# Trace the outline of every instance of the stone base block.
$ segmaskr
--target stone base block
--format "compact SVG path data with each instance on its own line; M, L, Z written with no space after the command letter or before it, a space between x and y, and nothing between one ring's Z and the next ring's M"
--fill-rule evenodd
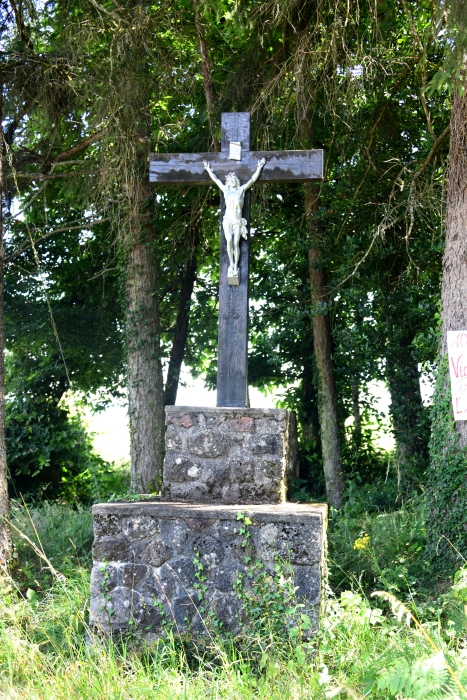
M281 503L286 500L288 485L291 477L296 475L298 452L295 414L291 411L276 409L222 408L201 408L166 406L166 452L163 477L162 496L166 501L200 503Z
M248 629L252 609L262 604L254 592L255 582L267 593L273 585L287 598L296 586L295 601L304 605L301 610L308 614L316 627L322 590L322 580L325 568L324 550L327 507L322 504L290 504L254 506L192 505L157 502L100 504L93 507L95 541L93 548L94 562L91 579L91 623L98 631L124 633L128 630L136 631L147 641L156 639L172 624L176 633L208 638L208 631L211 627L236 635Z

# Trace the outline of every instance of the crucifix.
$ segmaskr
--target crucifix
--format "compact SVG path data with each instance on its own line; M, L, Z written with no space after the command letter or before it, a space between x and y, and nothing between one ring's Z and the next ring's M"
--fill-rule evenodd
M323 150L263 151L250 151L250 114L245 112L221 114L221 153L185 154L150 154L150 181L166 185L206 185L214 181L221 191L221 240L218 344L217 407L248 407L247 351L248 347L249 246L251 186L257 181L274 183L305 182L312 180L321 180L323 176Z

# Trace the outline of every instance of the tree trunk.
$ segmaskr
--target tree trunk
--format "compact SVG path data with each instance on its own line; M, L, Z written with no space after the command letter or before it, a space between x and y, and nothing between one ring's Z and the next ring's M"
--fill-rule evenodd
M427 553L433 571L443 577L457 569L461 564L459 557L467 552L467 521L465 497L467 484L467 421L454 421L451 399L449 371L447 361L447 330L467 330L467 237L466 232L467 210L467 92L462 97L453 95L451 110L451 134L449 164L449 182L446 215L442 287L442 333L440 357L432 411L433 418L430 445L430 465L426 481L426 511Z
M156 231L151 219L152 212L148 205L151 195L148 184L140 182L133 184L132 210L129 216L125 245L126 259L126 327L128 370L129 411L131 442L131 491L138 493L149 493L158 490L161 483L164 452L165 425L162 369L160 355L160 320L157 281Z
M199 240L199 228L200 222L195 220L191 231L192 237L192 250L190 256L187 261L182 275L174 333L169 362L164 397L165 405L175 405L178 388L180 372L185 352L189 323L189 317L191 301L197 269L196 253Z
M338 416L337 394L332 361L332 342L329 318L328 314L313 315L313 331L314 349L318 383L319 401L319 415L323 465L328 503L337 508L342 507L344 486L342 471L340 439ZM313 308L315 312L326 301L325 296L326 282L325 271L319 268L319 250L314 246L309 252L309 267ZM308 217L311 213L311 204L316 198L308 191L305 195L305 208Z
M297 418L300 424L302 432L301 441L302 451L304 454L305 458L299 460L299 472L297 476L310 482L310 477L313 476L313 481L316 481L316 474L311 475L312 468L307 457L321 450L320 437L320 432L318 408L318 395L315 384L314 360L311 339L312 331L311 322L308 330L311 349L305 349L303 363L303 374L301 388L300 402L297 414Z
M354 444L357 450L359 450L361 446L361 441L362 435L361 424L360 397L358 369L354 366L350 380L351 393L352 399L352 412L354 420L353 439Z
M2 165L3 157L3 132L1 126L3 119L3 86L0 86L0 564L3 568L8 565L11 557L11 540L9 528L4 519L9 517L9 505L7 475L7 467L5 433L5 381L4 358L4 251L3 228L3 169Z
M313 364L312 359L306 356L303 362L303 376L302 380L300 408L298 417L302 430L302 436L305 443L311 443L319 438L318 398L315 386L313 372Z
M442 355L447 355L447 330L467 330L467 237L466 233L467 211L467 92L461 97L456 95L452 97L449 185L446 215L446 237L443 264L442 293L442 340L441 351ZM455 422L459 440L459 447L467 446L467 420Z
M311 297L313 313L312 319L315 363L316 364L320 430L323 466L328 504L339 509L343 504L344 481L343 477L336 387L332 361L332 341L329 317L325 310L326 298L326 273L322 266L321 255L322 239L315 218L320 202L320 188L318 184L307 183L304 187L304 207L310 244L309 255L309 274L311 286ZM315 140L313 116L307 71L309 67L303 49L302 37L308 31L304 13L295 36L294 72L296 85L297 119L299 140L302 148L312 148L316 146Z
M304 186L304 206L310 242L309 259L309 271L313 312L312 321L313 330L314 352L317 373L319 417L323 465L328 503L337 509L343 505L344 482L343 478L338 413L337 394L332 359L332 343L330 323L328 314L318 312L326 303L326 273L320 263L320 241L314 216L319 207L319 186L309 183ZM312 116L307 109L299 121L299 133L302 147L311 149L314 145Z

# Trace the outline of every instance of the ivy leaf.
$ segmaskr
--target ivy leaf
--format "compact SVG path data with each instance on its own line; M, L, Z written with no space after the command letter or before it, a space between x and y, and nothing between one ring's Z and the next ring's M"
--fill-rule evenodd
M306 660L306 656L301 646L297 646L295 649L295 653L297 662L300 666L304 664Z

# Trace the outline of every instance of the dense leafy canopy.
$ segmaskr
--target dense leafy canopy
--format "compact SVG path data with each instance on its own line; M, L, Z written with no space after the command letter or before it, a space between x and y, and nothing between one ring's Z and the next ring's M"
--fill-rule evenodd
M323 496L312 331L313 315L330 313L346 478L371 481L385 472L387 464L372 445L367 423L370 408L366 386L373 377L388 381L401 491L408 493L424 484L430 420L420 398L419 368L432 369L437 357L437 315L441 266L449 112L448 85L438 78L445 67L446 36L444 15L429 2L277 2L186 0L164 2L58 0L4 11L2 51L6 185L4 193L6 260L6 327L9 370L9 450L13 474L37 473L39 461L66 465L40 426L53 426L65 419L59 402L67 390L118 393L125 384L124 285L124 229L133 205L131 183L147 178L147 156L150 150L196 152L217 148L221 111L251 110L253 148L298 148L307 145L325 149L326 173L312 221L320 249L319 265L327 271L327 300L317 308L311 301L309 251L312 244L304 210L303 187L290 185L257 187L253 203L250 383L264 390L288 385L283 404L297 409L301 428L302 482L317 496ZM218 255L218 196L214 188L166 188L155 193L156 256L161 335L159 353L167 366L176 332L180 294L190 269L194 275L185 358L186 365L213 387L216 370ZM305 143L299 127L305 118L311 125ZM26 450L25 426L36 437ZM212 84L206 81L206 56Z

